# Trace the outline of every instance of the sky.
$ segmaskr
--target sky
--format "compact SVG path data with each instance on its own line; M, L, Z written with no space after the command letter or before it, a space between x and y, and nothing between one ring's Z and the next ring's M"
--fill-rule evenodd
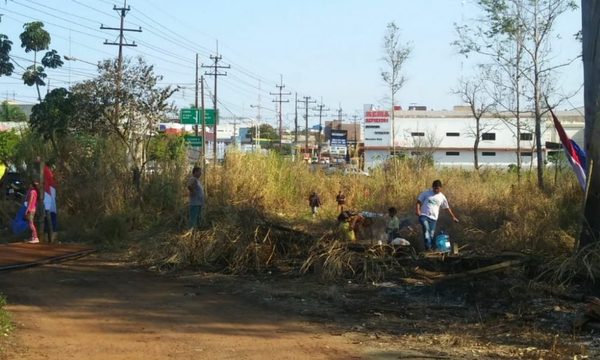
M142 56L163 78L160 84L181 86L172 99L178 107L189 107L195 99L195 58L198 53L201 65L212 65L211 55L220 54L227 76L219 76L217 85L220 111L224 120L235 117L256 117L259 107L263 121L276 125L275 93L281 80L285 86L284 91L292 93L282 108L285 127L293 125L295 93L301 100L305 95L325 106L324 119L337 118L340 109L344 119L362 118L363 104L372 104L383 109L389 105L389 89L381 78L384 36L387 24L393 21L400 27L403 42L410 43L413 52L403 68L408 80L397 95L396 104L405 108L414 104L437 110L450 109L461 101L452 91L460 78L472 75L477 60L464 58L451 44L456 39L455 24L470 23L480 15L473 0L173 0L126 0L131 9L125 18L125 27L143 32L126 32L126 41L137 46L123 49L125 57ZM100 60L117 57L118 47L103 44L118 41L118 31L100 30L100 26L119 28L119 16L112 6L123 7L123 1L101 0L0 0L0 31L13 41L13 57L23 67L30 65L32 56L21 50L19 36L26 22L42 21L52 38L50 48L77 60L67 61L61 69L48 69L49 88L64 87L97 76L95 64ZM553 46L556 64L581 53L581 44L572 36L582 28L580 10L562 15L557 24ZM570 108L582 106L583 65L576 60L571 66L560 68L556 76L556 89L559 94L575 94L563 107ZM0 77L0 98L25 103L37 103L36 88L24 85L20 79L21 68L11 77ZM309 125L318 123L314 104L310 104ZM208 91L213 91L213 77L207 77Z

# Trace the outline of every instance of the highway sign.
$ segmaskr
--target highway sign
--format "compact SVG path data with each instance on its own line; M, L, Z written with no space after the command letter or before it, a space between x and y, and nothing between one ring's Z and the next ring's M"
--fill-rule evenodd
M201 136L185 135L184 138L186 143L191 146L194 147L201 147L202 145L202 138Z
M201 110L203 109L188 108L184 108L180 110L180 124L202 125ZM205 109L205 125L210 126L215 126L215 118L218 125L218 110L215 117L215 109Z
M215 110L213 109L205 109L205 125L210 126L214 126L215 124L215 118L218 126L218 110L217 112L217 116L215 116ZM198 117L200 125L202 122L201 115L200 113Z
M184 108L180 110L180 123L183 124L190 124L194 125L196 124L197 114L198 114L198 110L193 108Z

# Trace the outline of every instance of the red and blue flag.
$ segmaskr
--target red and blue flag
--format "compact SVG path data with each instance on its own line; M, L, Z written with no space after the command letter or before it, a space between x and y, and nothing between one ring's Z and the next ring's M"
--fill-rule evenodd
M562 144L568 160L572 167L582 188L585 193L586 187L587 165L585 152L576 144L576 142L569 138L554 112L550 108L550 112L553 118L554 124Z

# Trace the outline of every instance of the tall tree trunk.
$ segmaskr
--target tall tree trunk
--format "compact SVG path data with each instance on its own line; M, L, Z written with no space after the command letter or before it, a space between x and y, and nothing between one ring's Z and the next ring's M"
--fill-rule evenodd
M585 201L584 213L585 219L580 236L579 248L600 240L600 177L598 160L600 159L600 109L599 105L600 93L600 2L593 0L582 0L583 52L584 74L585 127L585 147L588 159L588 168L592 170L588 175L588 185L589 189Z
M536 1L534 6L535 16L534 14L535 21L533 39L535 45L533 52L533 72L534 80L533 85L534 89L534 104L535 126L535 141L537 164L537 174L538 186L540 189L544 189L544 181L543 177L544 171L544 164L542 144L542 135L541 124L542 120L541 111L541 90L540 67L540 60L539 56L540 52L540 48L542 41L540 33L538 15L538 7L541 5Z
M474 143L474 166L475 170L479 170L480 166L479 165L478 158L479 142L480 144L481 133L480 118L476 118L476 135Z

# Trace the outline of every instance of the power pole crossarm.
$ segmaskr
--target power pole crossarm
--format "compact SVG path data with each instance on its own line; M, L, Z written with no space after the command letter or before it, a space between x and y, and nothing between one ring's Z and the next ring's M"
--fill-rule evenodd
M315 110L319 112L319 127L317 139L317 145L318 151L317 155L320 162L321 156L321 141L322 125L322 121L323 111L328 111L331 109L325 109L325 105L323 103L321 98L321 104L317 105L317 107L313 110Z
M283 149L282 144L283 131L282 118L282 103L286 103L290 100L283 100L283 96L291 95L291 92L283 92L285 85L283 84L282 75L280 77L280 85L275 85L278 89L278 93L270 93L270 95L275 95L279 98L272 101L278 103L278 108L279 130L279 142L280 152Z
M213 102L213 106L215 114L214 135L214 159L213 159L215 166L217 161L217 123L218 113L217 106L218 102L217 93L217 80L218 76L227 76L227 72L219 72L219 69L226 69L230 68L230 65L219 65L219 61L222 61L222 56L218 54L218 43L215 57L211 54L210 59L214 61L212 65L202 65L203 68L210 68L214 70L212 72L206 71L204 75L214 76Z
M312 98L309 96L303 96L305 107L304 106L305 111L305 152L308 152L308 136L309 138L308 131L308 120L309 116L308 112L310 103L316 103L316 100L309 100Z
M120 19L120 28L106 27L102 24L100 29L107 30L114 30L119 31L119 42L109 42L105 39L104 45L115 45L119 47L118 53L117 66L116 89L115 93L116 93L114 120L117 124L120 113L120 86L122 74L123 50L125 46L133 47L137 46L134 42L130 44L126 42L124 35L125 31L136 32L142 32L141 26L139 29L128 29L124 27L124 21L126 14L132 9L126 4L126 0L124 0L124 5L121 7L114 6L113 9L119 13Z

